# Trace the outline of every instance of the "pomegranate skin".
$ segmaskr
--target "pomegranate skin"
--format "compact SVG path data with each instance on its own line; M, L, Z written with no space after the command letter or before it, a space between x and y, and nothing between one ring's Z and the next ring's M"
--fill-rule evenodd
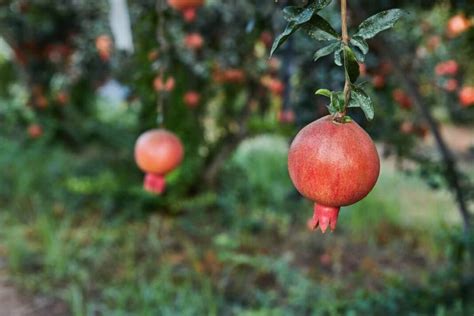
M364 198L373 188L378 178L380 170L380 160L375 146L369 135L355 122L345 123L334 122L331 116L326 116L309 124L300 131L293 141L289 150L288 165L290 177L298 191L305 197L313 201L322 207L315 207L315 216L312 221L315 229L319 224L323 230L329 225L334 229L340 207L353 204ZM320 223L325 223L324 228Z
M196 8L200 7L204 5L205 0L168 0L168 4L175 9L179 11L180 11L191 8Z
M183 158L184 152L183 146L179 138L169 131L162 129L153 129L142 134L137 140L135 146L135 160L139 168L146 173L149 173L157 175L163 175L175 169L181 162Z

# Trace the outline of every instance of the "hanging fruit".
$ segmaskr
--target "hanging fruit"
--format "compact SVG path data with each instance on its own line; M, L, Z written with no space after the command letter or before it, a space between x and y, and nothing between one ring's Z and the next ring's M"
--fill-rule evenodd
M374 119L374 104L362 85L357 82L362 72L360 66L369 50L366 40L392 27L404 13L401 9L393 9L375 14L361 23L354 34L350 38L347 27L347 0L341 0L341 35L317 13L329 5L331 1L310 0L301 10L295 10L293 6L285 9L286 17L288 23L284 32L275 38L271 51L270 56L298 29L304 29L317 40L326 40L330 38L335 41L316 51L314 55L314 61L333 53L335 64L344 68L345 79L343 91L331 91L327 89L318 89L315 94L328 97L330 101L327 107L330 114L311 123L305 127L297 134L290 147L288 159L288 166L290 177L297 190L305 197L315 202L313 218L308 223L311 229L321 228L324 233L329 226L333 231L336 226L340 207L350 205L363 199L375 186L380 170L380 161L375 145L370 137L348 114L348 108L360 108L368 120ZM323 33L320 28L321 22L325 25ZM314 23L313 18L319 22ZM386 75L385 71L379 73Z
M204 5L205 0L168 0L168 4L173 8L176 10L180 11L183 15L185 21L190 22L194 21L196 17L196 9Z
M144 181L144 188L148 191L157 194L161 194L165 189L166 184L165 179L166 174L178 167L183 159L184 151L183 146L179 138L174 134L164 129L152 129L142 134L136 141L134 154L136 163L140 169L146 173Z
M337 219L340 207L354 204L366 196L373 188L379 175L380 165L379 157L375 146L368 134L356 122L341 123L335 122L331 116L326 116L309 124L300 131L292 143L289 151L288 164L290 176L296 188L302 195L316 203L311 225L314 230L319 226L324 233L329 225L333 231L336 227Z

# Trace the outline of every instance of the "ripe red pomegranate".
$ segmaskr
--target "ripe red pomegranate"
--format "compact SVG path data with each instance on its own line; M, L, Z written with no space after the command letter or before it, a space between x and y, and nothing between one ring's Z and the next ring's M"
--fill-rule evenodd
M458 88L459 85L457 80L455 79L449 79L444 83L443 87L446 91L451 92L455 92Z
M154 79L153 84L155 91L159 92L164 91L169 92L173 90L175 86L175 81L174 77L171 76L169 77L165 80L162 78L163 77L159 75Z
M395 89L392 93L392 96L395 102L399 104L401 108L408 110L412 108L413 106L412 100L410 98L403 90L399 89Z
M463 14L457 14L449 19L447 26L447 31L448 37L452 38L456 37L470 28L472 24L470 20Z
M38 138L43 134L43 130L41 126L42 125L36 124L30 124L27 130L29 137L33 139Z
M196 9L204 5L205 0L168 0L168 4L173 8L179 11L183 14L184 20L187 22L191 22L195 20L196 16Z
M187 91L183 98L185 104L190 108L194 108L199 105L200 99L201 97L199 93L195 91Z
M384 75L380 74L375 74L372 79L372 83L374 87L374 88L378 89L382 89L385 85L385 79Z
M380 169L380 160L375 146L368 134L356 122L341 123L335 122L332 116L326 116L309 124L300 131L293 141L289 150L288 165L290 177L298 191L307 198L315 202L314 213L311 224L311 228L315 229L319 226L324 234L328 226L333 230L335 229L340 208L357 202L366 196L373 188L378 178Z
M473 106L474 104L474 86L464 86L459 93L459 100L462 106L465 107Z
M165 175L177 167L182 161L184 153L183 145L176 135L164 129L153 129L144 133L137 139L134 152L136 163L140 169L146 173L144 181L144 188L148 191L157 194L161 194L165 188Z
M184 43L187 48L193 50L197 50L201 49L204 43L203 37L198 33L189 33L191 34L187 34L184 39Z
M449 75L456 75L459 69L459 67L458 63L454 60L449 60L447 61L438 63L435 68L435 72L438 76Z

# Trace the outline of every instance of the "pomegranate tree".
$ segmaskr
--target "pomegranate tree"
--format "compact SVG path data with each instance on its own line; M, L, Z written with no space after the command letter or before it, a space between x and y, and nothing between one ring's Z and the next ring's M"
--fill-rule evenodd
M183 146L179 138L174 134L164 129L152 129L142 134L136 141L134 154L136 163L140 169L146 173L144 181L144 188L148 191L157 194L161 194L165 188L165 175L179 166L183 158L184 152Z
M290 147L288 159L288 166L290 177L296 188L303 196L315 202L313 218L308 222L311 229L321 228L324 233L329 226L333 231L336 226L340 207L350 205L361 200L373 189L379 176L380 162L376 148L371 138L348 114L348 108L361 108L369 121L374 118L374 110L372 101L357 80L360 75L360 64L364 63L365 56L368 52L368 45L366 41L380 32L392 27L404 12L398 9L387 10L374 15L361 23L353 35L349 37L346 20L347 10L347 0L341 0L341 14L342 36L318 13L332 2L316 0L309 2L302 8L289 7L284 10L288 24L284 32L277 37L272 47L271 54L286 41L288 37L300 28L304 30L315 40L329 42L326 46L318 50L314 55L315 60L334 52L336 65L344 67L345 83L343 91L331 91L327 89L320 89L315 93L329 98L331 102L327 105L330 114L311 123L305 127L297 134Z

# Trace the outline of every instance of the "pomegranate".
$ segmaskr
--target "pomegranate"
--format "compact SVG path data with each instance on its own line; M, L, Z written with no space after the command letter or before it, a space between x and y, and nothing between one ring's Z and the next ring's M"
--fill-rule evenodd
M194 108L198 106L200 101L201 96L200 95L198 92L194 91L190 91L186 92L183 98L185 104L190 108Z
M183 15L185 21L187 22L191 22L195 20L196 16L196 12L197 8L203 6L205 1L203 0L168 0L168 4L173 8L176 10L180 11Z
M413 104L411 99L410 98L403 90L399 89L396 89L392 92L392 96L395 102L399 104L401 108L408 110L412 108Z
M443 87L446 91L451 92L455 92L458 88L458 81L455 79L449 79L444 83Z
M43 134L43 130L41 126L42 125L36 124L32 124L28 127L27 132L29 136L29 137L33 139L38 138Z
M463 14L459 14L450 18L447 25L447 36L453 38L458 36L467 30L471 27L471 21Z
M155 91L159 92L164 91L169 92L173 90L175 86L175 81L174 77L168 77L165 81L162 77L162 76L159 75L154 79L153 84Z
M201 49L204 43L203 37L198 33L189 33L191 34L186 35L184 39L184 43L187 48L193 50L197 50Z
M101 35L97 37L95 42L97 51L98 51L100 58L104 61L106 61L110 59L110 57L112 49L112 44L113 46L112 39L107 35Z
M372 83L375 89L380 89L384 88L385 84L385 79L384 75L379 74L375 74L372 79Z
M464 107L468 107L474 105L474 86L464 86L459 93L459 100L462 106Z
M294 123L296 118L293 110L289 109L290 110L281 110L278 114L277 118L278 122L286 124L289 124Z
M182 161L184 153L183 145L176 135L164 129L153 129L142 134L136 141L134 153L136 163L140 169L146 173L144 181L144 188L148 191L157 194L161 194L165 188L165 175L177 167Z
M449 61L442 62L437 64L435 68L435 72L438 76L451 75L456 75L459 69L459 66L457 62L453 60L447 60Z
M332 116L326 116L309 124L300 131L293 141L289 150L288 165L290 177L298 191L307 198L315 202L314 213L311 224L312 229L320 227L323 234L329 226L333 231L336 227L340 207L350 205L357 202L366 196L373 188L378 178L380 169L380 160L375 146L368 134L356 122L341 123L335 122Z

